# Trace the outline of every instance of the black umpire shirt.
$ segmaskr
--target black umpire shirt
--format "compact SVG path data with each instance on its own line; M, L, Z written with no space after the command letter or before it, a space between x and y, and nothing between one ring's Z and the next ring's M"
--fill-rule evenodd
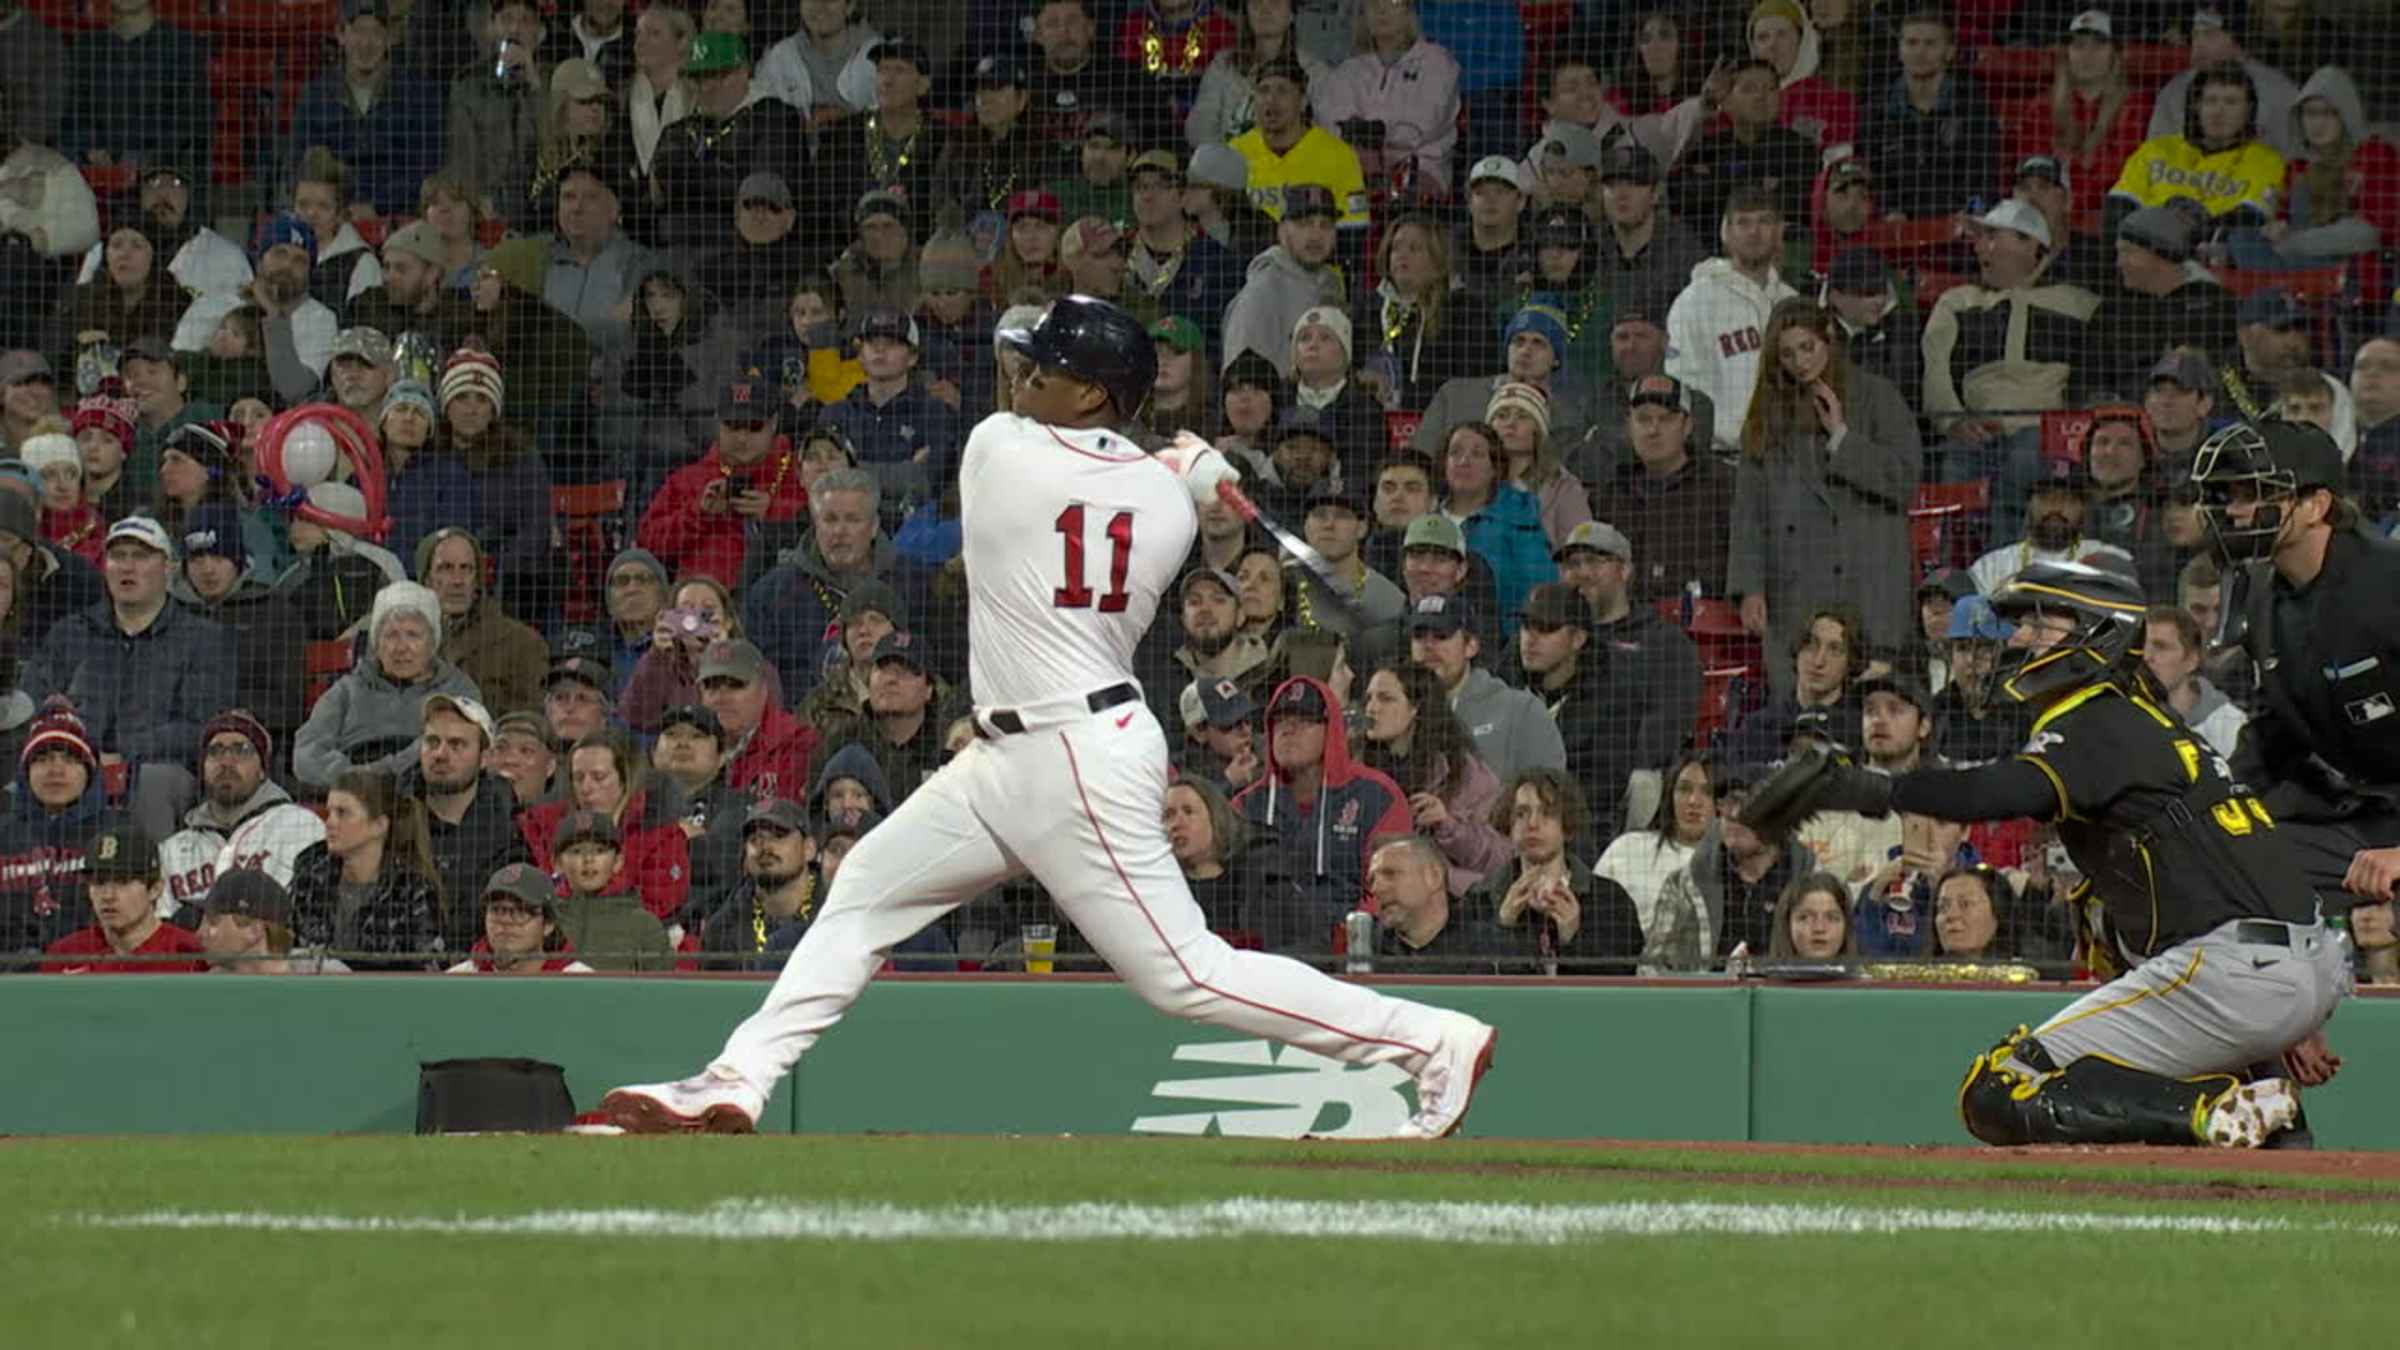
M2061 840L2085 880L2069 901L2096 895L2121 954L2135 963L2234 920L2253 917L2306 925L2317 921L2317 898L2298 870L2264 805L2233 777L2230 766L2170 711L2141 694L2099 683L2070 694L2037 717L2024 752L2013 759L1967 771L1919 771L1894 784L1893 808L1957 821L2028 816L2057 823Z
M2275 573L2263 602L2269 611L2263 627L2253 610L2252 632L2265 635L2272 649L2254 654L2260 669L2260 708L2244 728L2236 760L2237 773L2267 792L2270 808L2290 811L2297 805L2286 785L2307 776L2305 761L2312 752L2357 785L2400 791L2400 547L2355 533L2335 534L2317 578L2296 588Z

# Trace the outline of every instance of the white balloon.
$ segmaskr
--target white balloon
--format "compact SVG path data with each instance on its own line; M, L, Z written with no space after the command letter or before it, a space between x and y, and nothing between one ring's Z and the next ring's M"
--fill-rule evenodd
M291 484L303 488L311 487L329 480L338 461L339 451L334 437L322 423L311 420L293 427L283 439L281 462L285 476Z

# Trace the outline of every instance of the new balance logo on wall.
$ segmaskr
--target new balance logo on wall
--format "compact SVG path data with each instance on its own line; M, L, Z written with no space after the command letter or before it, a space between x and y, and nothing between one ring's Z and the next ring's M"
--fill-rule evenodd
M1251 1109L1227 1109L1136 1117L1132 1132L1294 1139L1307 1135L1329 1138L1387 1138L1407 1119L1413 1105L1400 1089L1409 1080L1405 1072L1390 1063L1356 1070L1337 1061L1264 1040L1179 1045L1172 1056L1177 1061L1267 1069L1271 1072L1161 1081L1152 1088L1153 1097L1193 1101L1253 1103Z

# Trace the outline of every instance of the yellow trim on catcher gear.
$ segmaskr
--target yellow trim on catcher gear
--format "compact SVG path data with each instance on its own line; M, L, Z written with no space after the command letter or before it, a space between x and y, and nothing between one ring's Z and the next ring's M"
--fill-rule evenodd
M2037 1038L2057 1031L2092 1016L2121 1010L2153 996L2165 996L2190 983L2201 966L2204 954L2201 950L2195 950L2187 967L2180 975L2163 987L2142 989L2125 998L2077 1013L2064 1019L2045 1023L2032 1034Z
M2147 613L2147 606L2142 604L2125 604L2078 593L2066 588L2027 582L2020 579L2009 581L1996 599L2005 600L2014 594L2026 593L2057 596L2077 603L2117 613L2124 613L2139 616Z

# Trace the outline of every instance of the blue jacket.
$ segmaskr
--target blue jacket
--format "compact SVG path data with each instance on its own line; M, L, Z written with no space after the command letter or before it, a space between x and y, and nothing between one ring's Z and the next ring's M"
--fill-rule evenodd
M205 722L237 703L238 652L231 630L170 601L147 630L129 637L119 629L111 603L105 601L69 615L50 631L23 683L37 704L59 692L71 698L97 750L137 762L191 763Z
M6 815L0 817L0 955L34 952L92 921L83 888L85 851L99 827L106 806L100 773L92 771L81 799L62 812L51 812L35 800L20 766Z
M480 495L475 480L460 460L448 454L413 454L405 471L386 477L386 512L392 526L382 545L404 561L414 559L419 540L439 528L480 522L481 510Z
M857 449L860 466L877 475L887 518L897 518L904 508L939 496L955 477L964 439L959 414L931 396L919 380L880 407L874 404L864 383L853 389L848 398L826 410L822 419L843 429Z
M432 83L394 73L389 75L382 97L362 116L350 101L346 72L339 62L308 84L295 113L291 144L299 151L322 144L355 171L358 195L384 216L414 217L417 213L422 181L440 168L444 152L442 91Z
M1469 550L1485 559L1493 571L1501 631L1505 637L1514 637L1524 599L1535 586L1559 578L1540 516L1539 500L1531 493L1512 485L1500 484L1491 502L1463 522L1462 528Z

